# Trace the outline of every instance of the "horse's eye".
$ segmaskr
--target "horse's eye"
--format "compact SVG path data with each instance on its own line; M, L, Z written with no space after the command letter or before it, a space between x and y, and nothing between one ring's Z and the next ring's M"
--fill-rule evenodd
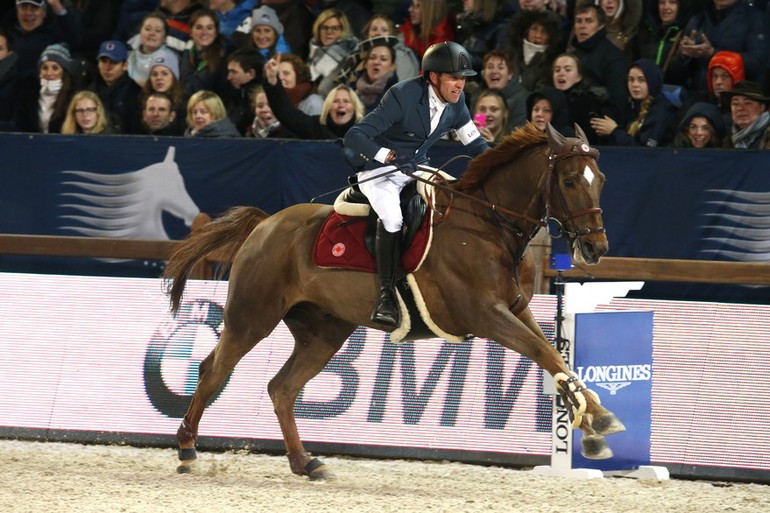
M568 179L564 180L564 185L569 188L574 188L575 186L575 182L571 179Z

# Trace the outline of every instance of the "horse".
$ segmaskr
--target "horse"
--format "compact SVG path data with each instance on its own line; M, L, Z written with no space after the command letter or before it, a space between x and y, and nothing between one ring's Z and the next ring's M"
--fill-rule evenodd
M469 162L468 169L459 180L435 186L434 197L435 215L431 246L420 267L411 276L439 333L487 338L529 358L552 375L574 425L584 432L582 452L587 458L602 459L613 455L603 436L625 430L621 421L569 370L562 357L546 339L528 306L534 290L534 262L525 250L530 240L551 221L569 243L575 261L596 264L609 248L598 201L605 179L597 164L598 150L591 148L583 131L576 126L577 137L565 137L549 125L546 133L529 124ZM256 207L235 207L179 243L163 274L173 314L179 309L186 281L197 264L214 253L218 261L231 262L223 331L217 345L199 366L199 382L177 432L179 473L190 472L196 456L195 440L205 406L242 358L282 320L295 338L293 353L267 386L283 436L291 472L317 480L332 476L327 466L304 449L294 417L295 400L305 384L319 373L359 325L388 330L369 319L379 287L374 273L320 268L312 262L313 243L332 206L308 203L291 206L270 216Z
M200 211L187 191L178 165L175 161L175 147L170 146L163 161L150 165L138 170L120 174L97 173L82 171L62 171L87 181L67 181L62 183L88 192L66 192L63 196L79 201L60 205L82 212L88 215L65 215L61 218L80 223L86 226L62 225L62 229L94 237L116 237L132 239L170 240L163 224L163 213L167 212L184 221L189 228Z

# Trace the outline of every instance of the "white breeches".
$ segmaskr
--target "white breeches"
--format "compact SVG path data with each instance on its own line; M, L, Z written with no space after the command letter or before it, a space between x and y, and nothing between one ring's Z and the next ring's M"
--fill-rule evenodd
M400 204L400 193L403 188L414 179L398 171L386 175L379 178L361 183L369 178L397 169L389 165L367 171L358 172L359 187L361 191L368 199L372 207L382 221L385 229L392 233L400 231L403 223L403 219Z

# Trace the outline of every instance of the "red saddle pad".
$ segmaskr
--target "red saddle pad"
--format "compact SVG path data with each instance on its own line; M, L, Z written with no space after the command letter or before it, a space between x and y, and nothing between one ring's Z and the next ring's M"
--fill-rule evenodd
M347 216L332 212L326 220L319 232L314 246L313 259L314 264L320 267L346 269L370 272L376 272L376 265L374 257L365 247L364 234L366 227L366 218ZM406 273L413 272L421 261L428 247L431 226L430 215L426 215L424 221L415 236L411 245L401 258L402 267Z

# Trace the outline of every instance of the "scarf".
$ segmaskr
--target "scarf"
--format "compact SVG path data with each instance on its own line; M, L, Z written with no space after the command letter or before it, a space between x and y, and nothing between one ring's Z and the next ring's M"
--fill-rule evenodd
M753 124L743 129L736 131L736 127L733 128L734 132L731 136L731 138L735 148L742 149L746 149L751 148L752 144L761 136L770 123L770 112L764 111L760 116Z
M41 79L41 85L38 103L38 116L42 133L48 133L50 121L53 113L53 106L63 85L62 80L49 80Z
M548 45L537 45L528 41L527 39L523 39L523 57L525 65L529 65L533 57L538 53L544 52L548 47Z
M281 128L281 123L277 120L270 125L264 128L260 126L258 118L255 118L252 124L252 134L257 138L267 138Z
M300 102L307 96L309 95L312 89L313 85L309 82L305 82L298 84L292 88L285 88L286 93L289 99L294 106L298 107Z
M381 77L373 82L369 82L366 73L362 73L358 80L357 80L355 89L360 99L364 105L368 107L372 106L383 92L388 82L393 75L394 71Z

